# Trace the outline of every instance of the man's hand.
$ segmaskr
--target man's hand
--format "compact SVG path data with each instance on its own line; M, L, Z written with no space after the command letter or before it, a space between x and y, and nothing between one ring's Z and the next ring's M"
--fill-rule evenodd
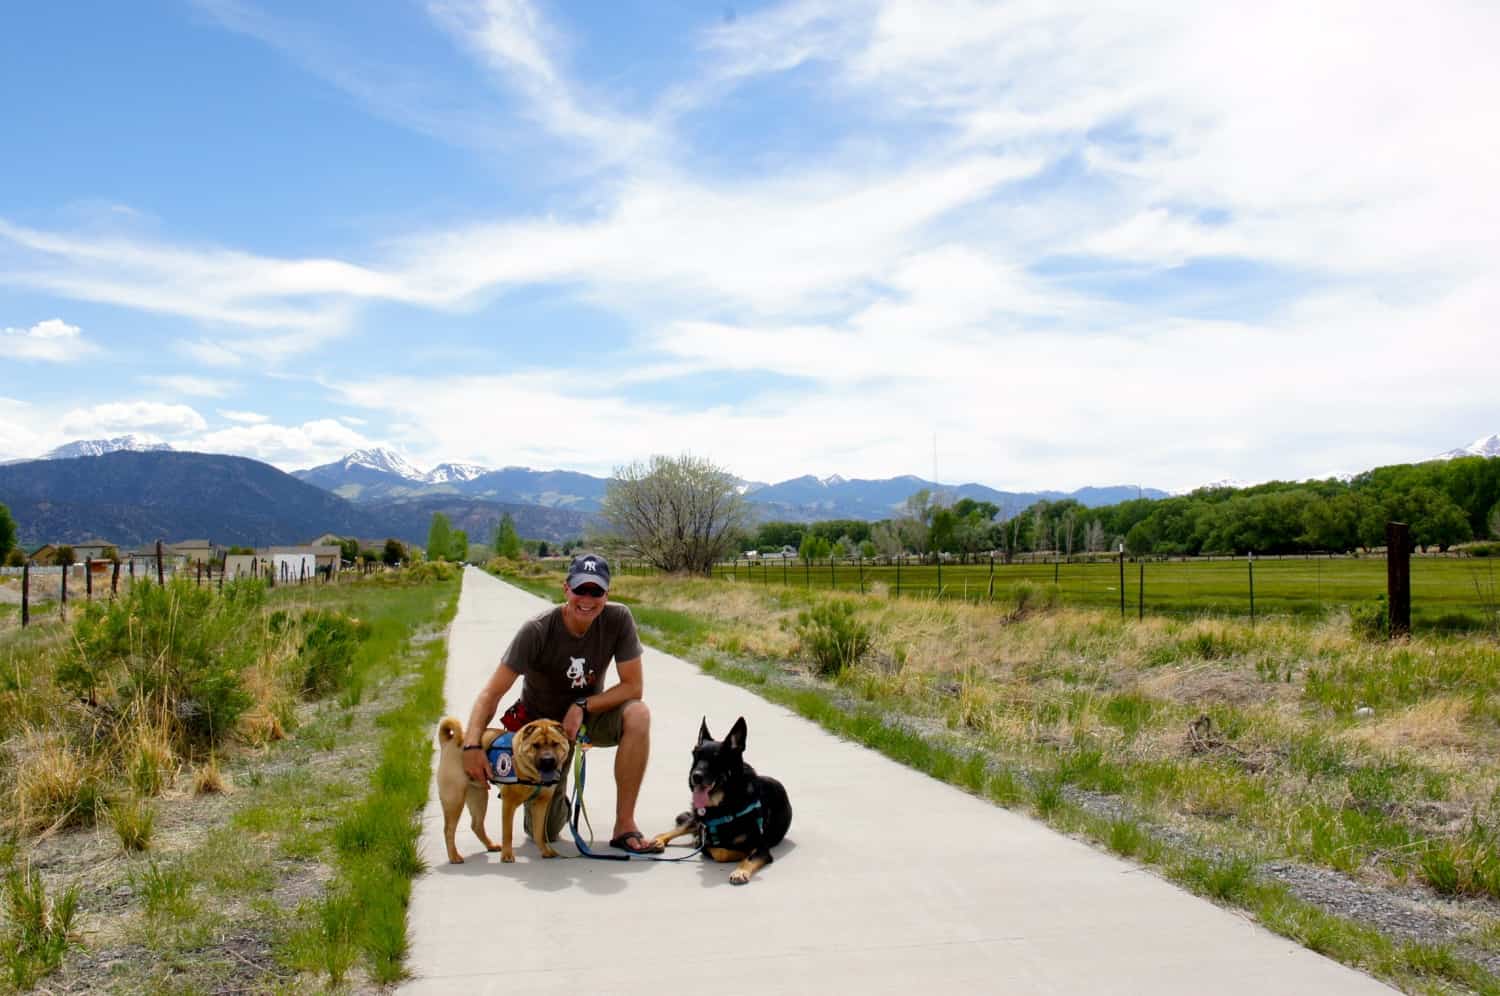
M464 749L463 754L463 767L466 774L470 779L484 785L488 785L488 764L485 751L481 749Z
M576 703L569 706L563 721L563 729L570 742L576 741L578 733L584 719L584 708Z

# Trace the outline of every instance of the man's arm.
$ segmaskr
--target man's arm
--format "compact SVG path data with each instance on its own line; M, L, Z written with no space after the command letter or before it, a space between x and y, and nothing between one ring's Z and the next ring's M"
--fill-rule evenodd
M521 675L502 661L497 667L476 698L465 731L464 746L480 746L482 734L495 714L501 699ZM470 777L481 782L486 781L486 761L482 750L464 751L464 769Z

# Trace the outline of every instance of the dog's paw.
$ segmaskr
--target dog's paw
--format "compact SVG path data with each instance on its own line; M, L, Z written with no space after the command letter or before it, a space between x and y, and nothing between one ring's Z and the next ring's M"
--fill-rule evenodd
M488 844L485 849L489 852L496 852L502 850L502 845L496 844Z
M501 859L502 863L515 863L515 857L513 851L502 848L501 851Z
M752 872L744 870L736 869L729 877L730 884L739 885L743 885L748 883L751 879Z
M454 853L449 855L449 862L453 864L461 864L465 863L465 859L460 855Z
M559 856L559 852L549 847L545 847L541 850L541 854L544 859L554 858Z

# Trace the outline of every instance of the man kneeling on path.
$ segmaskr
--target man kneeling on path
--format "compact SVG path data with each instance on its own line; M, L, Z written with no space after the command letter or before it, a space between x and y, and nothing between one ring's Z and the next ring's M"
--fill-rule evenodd
M634 814L649 755L650 713L643 699L642 647L629 608L607 603L611 572L603 556L581 555L572 560L564 586L565 602L523 623L475 702L466 727L464 766L469 778L485 783L487 762L478 740L517 678L524 678L521 696L500 721L512 731L535 719L559 720L571 741L585 722L591 745L617 748L614 769L618 802L611 845L636 853L654 853L663 849L641 833ZM569 819L566 764L547 816L546 840L556 840ZM604 677L613 658L619 681L605 690ZM529 808L526 812L526 832L531 833Z

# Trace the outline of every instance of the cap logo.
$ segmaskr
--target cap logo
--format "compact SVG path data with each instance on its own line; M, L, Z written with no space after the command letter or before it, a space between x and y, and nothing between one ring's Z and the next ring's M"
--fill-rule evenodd
M590 559L585 561L583 564L583 570L590 572L593 572L597 570L597 566L594 560Z

